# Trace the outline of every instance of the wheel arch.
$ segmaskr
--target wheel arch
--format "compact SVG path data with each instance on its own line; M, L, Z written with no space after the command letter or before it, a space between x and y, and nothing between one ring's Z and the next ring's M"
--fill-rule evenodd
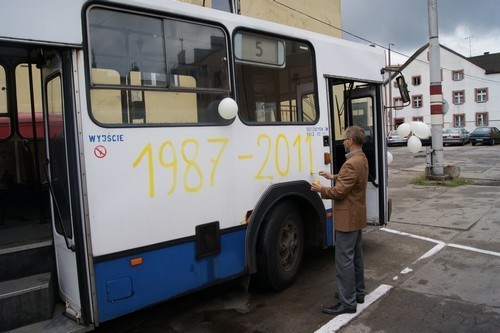
M263 194L255 206L249 219L245 243L247 269L250 274L257 272L257 264L256 255L258 238L264 224L266 217L276 204L285 200L290 200L295 204L303 208L304 227L306 246L315 246L327 248L326 225L326 218L325 207L320 196L316 193L310 190L311 184L305 181L295 181L271 185Z

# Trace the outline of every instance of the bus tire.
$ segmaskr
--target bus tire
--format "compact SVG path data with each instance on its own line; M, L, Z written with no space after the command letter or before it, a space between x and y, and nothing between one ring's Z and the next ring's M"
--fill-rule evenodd
M293 283L296 278L301 265L304 253L305 241L303 219L298 209L290 202L285 201L276 205L267 216L262 230L259 235L257 250L257 276L262 285L268 289L275 291L280 291L285 289Z

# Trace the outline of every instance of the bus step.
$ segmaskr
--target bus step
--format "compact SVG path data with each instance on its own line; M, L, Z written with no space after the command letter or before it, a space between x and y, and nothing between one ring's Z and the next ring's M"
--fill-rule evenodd
M27 244L17 244L10 246L0 247L0 282L12 280L48 272L52 272L55 273L55 265L54 252L52 240L45 240L41 241L34 241Z
M44 273L8 281L0 282L0 331L5 331L10 330L39 321L50 319L52 317L55 304L54 291L51 273Z

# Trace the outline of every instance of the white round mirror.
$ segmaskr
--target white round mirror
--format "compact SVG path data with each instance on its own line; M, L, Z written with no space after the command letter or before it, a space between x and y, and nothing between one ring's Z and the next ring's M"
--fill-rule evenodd
M221 117L227 120L233 119L237 114L238 110L238 106L236 102L236 101L229 97L225 98L220 102L218 107L218 111Z

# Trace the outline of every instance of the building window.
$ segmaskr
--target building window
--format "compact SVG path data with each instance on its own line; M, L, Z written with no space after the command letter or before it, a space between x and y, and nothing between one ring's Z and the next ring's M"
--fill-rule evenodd
M396 129L402 124L405 122L405 118L403 117L395 117L394 120L394 129Z
M421 84L421 76L413 76L412 79L412 84L413 86L417 86Z
M456 114L454 115L453 116L453 126L456 127L464 127L465 125L465 114Z
M487 102L488 100L488 89L486 88L478 88L480 89L475 89L475 94L476 102L479 103Z
M399 97L395 97L397 98L394 98L393 102L396 110L401 110L403 107L403 103L401 98Z
M224 11L231 13L235 13L235 9L233 7L233 2L230 0L212 0L212 8Z
M423 96L421 95L416 95L412 96L412 102L413 108L422 108L423 100Z
M462 89L461 91L453 91L453 103L457 105L462 104L464 104L465 100L465 93Z
M412 121L418 121L422 122L424 121L423 116L416 116L412 118Z
M479 127L484 126L488 126L488 113L486 112L482 113L476 113L476 126Z
M460 81L464 79L464 71L462 70L455 70L457 71L452 71L452 80L455 81Z

